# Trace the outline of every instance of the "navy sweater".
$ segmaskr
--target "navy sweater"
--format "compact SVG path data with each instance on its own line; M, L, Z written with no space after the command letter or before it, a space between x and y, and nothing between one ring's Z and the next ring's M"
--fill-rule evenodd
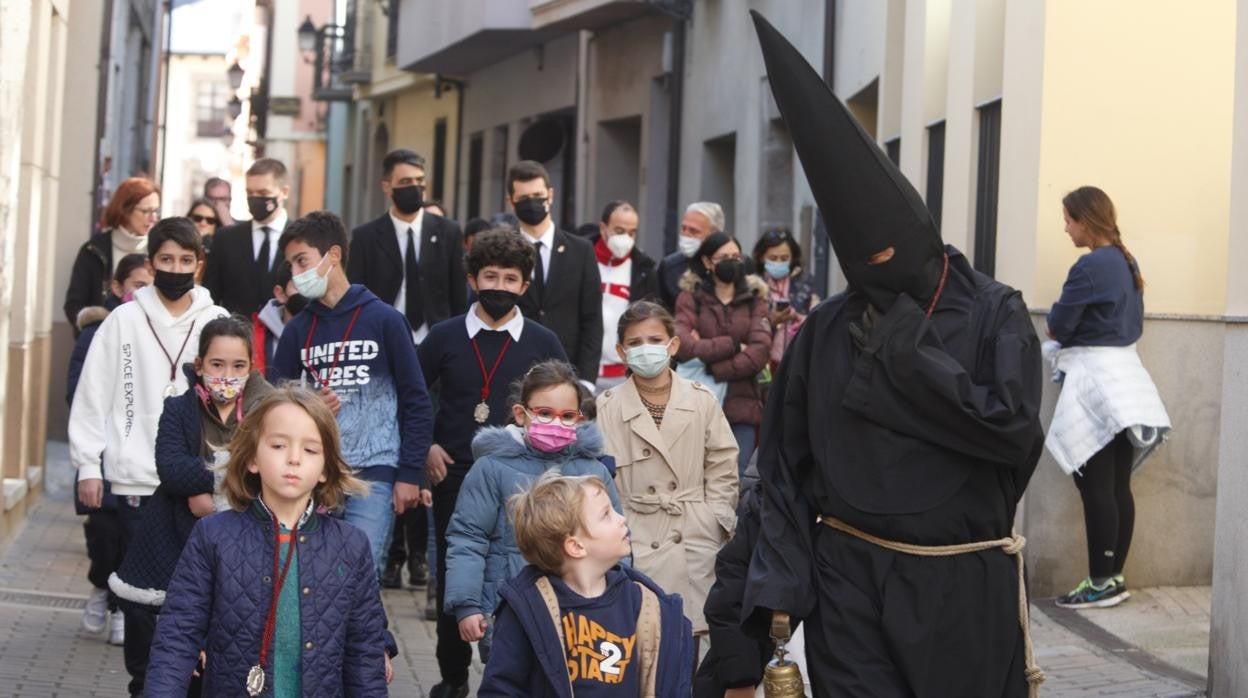
M1065 346L1127 346L1137 341L1142 334L1143 318L1143 304L1142 291L1135 288L1132 269L1122 252L1114 246L1104 246L1082 256L1071 268L1059 299L1052 307L1047 318L1047 324L1052 337Z
M504 331L480 330L475 339L487 372L492 369L506 343L507 349L492 380L488 399L489 417L484 425L475 421L474 410L479 403L484 382L480 363L467 332L466 315L460 315L434 325L418 350L426 383L438 392L438 412L434 429L434 442L443 447L456 464L467 465L473 462L472 439L481 426L503 426L511 421L510 395L512 384L526 373L533 364L550 359L567 360L566 353L553 331L525 318L519 341L506 342L510 335Z
M272 363L275 379L301 379L314 389L326 384L343 402L337 417L345 460L367 480L426 485L424 466L432 435L432 408L409 326L403 315L361 285L353 285L332 309L313 301L285 327Z

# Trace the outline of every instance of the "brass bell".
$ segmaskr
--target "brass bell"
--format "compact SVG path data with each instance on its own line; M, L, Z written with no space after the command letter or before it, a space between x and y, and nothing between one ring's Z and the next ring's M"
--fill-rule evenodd
M787 659L786 644L790 637L789 614L781 612L773 612L771 635L776 644L775 656L765 668L763 680L765 698L805 698L803 677L797 664Z

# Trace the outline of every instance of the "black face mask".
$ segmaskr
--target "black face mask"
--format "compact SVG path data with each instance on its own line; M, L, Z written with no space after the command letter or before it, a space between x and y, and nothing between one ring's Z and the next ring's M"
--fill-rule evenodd
M714 269L714 275L720 282L727 283L734 283L739 280L743 272L743 264L741 260L737 259L726 259L715 264Z
M310 301L305 297L299 294L294 294L289 296L283 306L292 317L306 308Z
M414 214L422 208L423 204L423 187L418 185L412 185L391 190L391 196L395 206L399 211L405 214Z
M261 221L269 218L278 209L278 197L274 196L248 196L247 201L250 214L255 221Z
M163 296L170 300L176 301L192 290L195 284L194 279L194 273L178 273L156 270L154 277L154 285Z
M534 226L542 222L547 216L546 203L547 199L529 198L514 203L515 213L519 220L529 226Z
M485 289L477 291L478 300L483 310L496 321L500 320L508 314L516 305L520 297L517 293L499 289Z

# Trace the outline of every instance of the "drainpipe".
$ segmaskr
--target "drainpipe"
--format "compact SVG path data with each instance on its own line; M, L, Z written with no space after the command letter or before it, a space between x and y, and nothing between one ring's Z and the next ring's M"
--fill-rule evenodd
M104 156L100 149L107 118L107 100L109 87L111 44L113 25L114 0L105 0L104 5L99 58L97 67L98 75L95 140L93 147L95 153L91 186L89 193L89 222L85 229L89 239L98 220L97 198L101 184L101 163Z
M160 150L159 169L155 181L163 186L163 177L165 168L169 95L170 69L172 49L171 43L172 29L172 0L164 0L165 12L163 17L165 25L165 52L164 56L161 95L162 100L161 111L159 146ZM194 191L191 196L194 198Z
M831 265L831 254L829 241L821 212L816 205L812 237L813 257L813 279L820 297L827 298ZM837 0L825 0L824 46L823 65L824 79L830 90L834 90L836 11Z
M670 74L670 100L669 139L667 169L667 189L664 234L664 251L676 250L679 229L678 194L679 186L683 108L683 75L685 60L687 22L692 13L691 0L682 0L669 11L673 18L672 63Z

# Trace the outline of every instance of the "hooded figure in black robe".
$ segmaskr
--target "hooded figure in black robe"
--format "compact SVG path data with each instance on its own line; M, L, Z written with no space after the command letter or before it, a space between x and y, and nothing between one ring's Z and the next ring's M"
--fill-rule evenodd
M831 516L877 538L929 547L1009 538L1016 508L1042 451L1040 344L1020 293L974 270L959 250L945 245L920 197L793 46L754 12L770 84L818 204L849 289L815 308L789 349L769 394L757 469L763 482L761 529L745 585L741 620L749 633L765 636L774 610L805 623L809 678L817 696L1027 696L1018 568L1015 557L999 548L941 558L898 553L817 522Z

